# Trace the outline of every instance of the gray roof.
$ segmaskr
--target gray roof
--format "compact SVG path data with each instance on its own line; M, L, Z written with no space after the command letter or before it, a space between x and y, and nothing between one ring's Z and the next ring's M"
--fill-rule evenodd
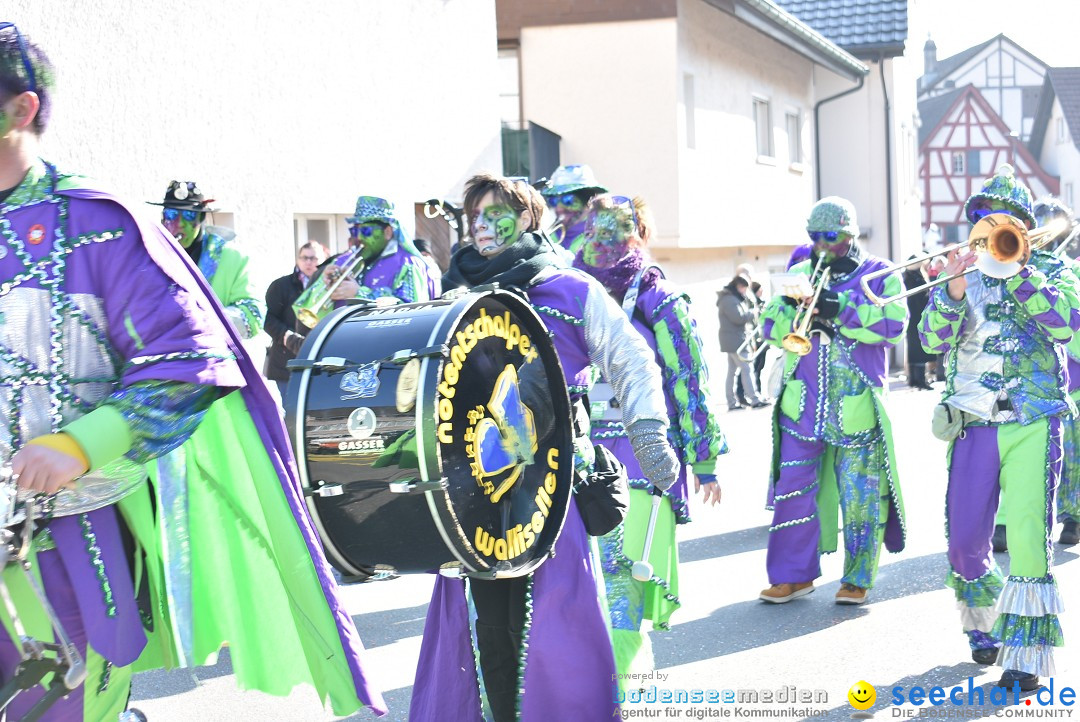
M957 99L968 86L964 86L943 94L929 98L918 103L918 110L921 124L919 128L918 138L919 148L927 140L947 114Z
M1028 142L1029 148L1037 159L1041 154L1042 146L1048 132L1052 132L1048 126L1055 96L1060 102L1064 118L1075 146L1080 150L1080 66L1069 68L1050 68L1047 72L1033 124L1031 137Z
M819 32L827 38L860 59L874 59L883 53L887 57L902 56L908 33L907 0L774 0L779 6Z

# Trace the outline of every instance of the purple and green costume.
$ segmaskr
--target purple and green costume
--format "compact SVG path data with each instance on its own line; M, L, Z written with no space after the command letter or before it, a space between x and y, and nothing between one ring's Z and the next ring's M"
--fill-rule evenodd
M374 196L360 196L357 200L354 215L345 219L348 223L354 225L370 222L377 222L389 225L394 233L378 257L367 262L357 280L360 287L357 292L357 298L373 300L386 297L396 298L403 303L425 301L436 297L436 284L430 273L429 266L399 224L393 202ZM339 265L350 259L350 254L345 253L334 260Z
M820 577L820 554L837 550L838 508L842 511L845 558L842 582L866 589L874 585L882 540L889 551L902 551L906 533L901 492L897 478L891 427L881 396L887 377L887 351L904 336L908 308L903 304L874 305L866 296L860 285L861 276L888 266L885 262L852 245L855 270L831 277L828 288L838 294L839 310L833 321L834 338L823 344L821 334L811 334L812 349L805 357L787 352L780 400L774 411L770 499L774 512L767 550L767 570L770 584L803 583ZM763 311L764 339L778 346L792 328L796 308L777 295ZM903 285L897 272L870 281L871 288L881 296L899 293ZM812 274L812 259L792 266L793 273Z
M208 663L227 641L238 684L283 696L299 684L311 684L338 714L349 714L364 704L384 713L382 697L370 687L361 666L362 645L341 599L306 510L286 436L273 401L213 294L186 254L156 225L143 224L116 198L38 161L0 207L0 399L6 421L0 429L0 456L6 459L32 438L60 431L90 439L96 430L79 429L79 418L109 406L134 437L130 451L90 457L91 471L52 499L52 517L34 538L34 565L65 628L89 663L86 683L48 711L52 719L113 719L126 705L132 671ZM3 572L29 634L48 641L52 634L22 576L11 565ZM6 611L0 641L0 672L9 679L18 660ZM8 713L19 717L41 694L40 687L17 696Z
M251 339L262 330L265 313L265 305L259 298L259 293L248 271L248 256L236 247L236 233L228 228L213 226L204 226L201 236L201 251L197 265L223 307L226 314L241 339Z
M690 299L652 269L641 275L640 289L631 312L631 324L647 343L662 371L670 428L668 439L683 464L677 482L664 492L649 557L654 573L648 584L632 579L632 563L641 558L652 505L651 484L641 471L617 407L595 393L607 385L595 386L590 399L592 406L592 440L610 449L626 468L631 488L631 503L625 522L599 541L617 666L620 673L644 672L654 668L648 637L642 630L642 622L648 618L657 629L667 629L671 615L679 608L678 550L675 537L675 525L690 522L686 466L692 466L696 474L714 477L717 457L728 451L726 439L718 424L709 393L708 372L695 322L690 314ZM601 270L591 270L617 302L623 304L633 277ZM616 265L641 269L644 261L640 251L633 251ZM591 271L579 254L574 266Z
M555 547L556 553L527 578L525 625L518 668L517 718L529 722L553 720L605 720L617 715L614 655L598 584L601 570L595 569L588 536L573 500ZM643 340L631 331L625 316L597 282L579 271L548 266L512 285L527 288L529 301L547 325L560 359L571 398L580 398L592 384L597 366L610 378L627 420L651 419L668 423L659 391L659 373ZM453 710L453 719L468 722L484 719L464 581L438 577L430 604L409 718L421 722L447 719L447 710ZM450 287L458 257L478 254L470 247L459 250L443 283ZM538 237L527 233L508 248L527 243L539 245ZM558 256L550 253L550 262L558 263ZM496 582L470 582L474 584L500 584Z
M1059 258L1036 250L1027 266L1010 279L995 279L978 272L968 275L965 299L953 301L942 286L932 291L920 325L920 337L927 352L946 353L947 383L942 403L963 413L965 429L949 446L949 484L946 502L946 525L950 571L945 583L955 591L963 626L973 650L1002 646L997 661L1003 668L1038 675L1053 675L1053 648L1063 643L1058 616L1063 604L1051 571L1054 492L1060 478L1062 458L1062 418L1077 411L1067 391L1065 347L1080 327L1080 302L1077 278ZM1009 532L1010 576L1004 581L992 554L991 541L999 494L1006 509Z

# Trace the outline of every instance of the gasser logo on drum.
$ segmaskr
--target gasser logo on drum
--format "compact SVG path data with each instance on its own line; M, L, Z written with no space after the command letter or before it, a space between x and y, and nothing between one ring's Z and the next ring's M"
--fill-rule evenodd
M508 352L516 351L522 358L522 369L538 359L540 355L528 336L511 318L510 311L498 316L489 316L484 309L480 309L478 318L456 334L457 343L443 369L443 378L438 387L438 441L443 444L453 444L458 437L464 442L471 474L481 490L493 504L502 502L535 459L539 446L534 415L521 396L517 366L508 362L498 374L486 404L477 404L466 411L456 409L454 402L468 356L482 340L493 338L501 339ZM547 473L534 498L536 509L528 523L516 525L497 539L481 525L475 527L474 546L479 553L503 561L520 556L536 542L550 514L557 485L558 449L552 448L546 452ZM455 417L462 426L460 437L456 434Z

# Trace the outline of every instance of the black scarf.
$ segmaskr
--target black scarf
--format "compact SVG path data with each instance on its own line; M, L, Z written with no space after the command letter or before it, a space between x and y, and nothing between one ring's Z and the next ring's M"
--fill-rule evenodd
M452 256L448 270L442 280L443 291L462 286L469 288L485 284L498 283L501 288L527 288L530 282L540 271L549 266L562 267L566 265L547 239L536 233L525 233L494 257L484 257L471 245L462 247Z

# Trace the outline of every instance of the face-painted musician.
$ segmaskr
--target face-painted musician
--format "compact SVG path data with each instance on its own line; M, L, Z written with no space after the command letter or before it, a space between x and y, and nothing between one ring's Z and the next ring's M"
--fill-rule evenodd
M149 204L162 206L162 224L173 238L183 247L209 283L224 307L233 327L242 339L251 339L262 330L265 313L265 307L248 272L248 255L238 247L233 229L205 224L206 214L214 212L210 205L215 199L206 199L196 182L174 181L169 184L162 202Z
M572 256L580 251L584 242L585 223L588 215L587 206L590 200L597 195L607 192L607 188L599 184L590 166L582 164L561 166L554 171L547 186L543 189L542 193L549 207L554 213L562 229L561 244Z
M1040 675L1054 675L1053 648L1063 643L1057 615L1063 605L1051 568L1050 530L1053 524L1053 495L1061 474L1062 417L1077 413L1068 393L1066 347L1080 327L1078 279L1065 262L1046 251L1035 250L1027 263L1005 278L991 277L978 270L932 289L920 326L923 348L932 353L946 353L946 387L939 412L945 410L957 422L950 433L949 472L946 511L950 572L945 583L954 590L975 662L1003 666L1001 686L1035 689ZM1035 226L1030 191L1006 164L965 203L964 215L972 225L997 212L1019 219L1029 230ZM1010 575L1005 582L992 554L991 541L999 494L1007 516ZM960 274L976 262L976 253L951 253L942 274Z
M641 558L652 504L649 484L636 461L618 407L605 397L606 383L590 391L593 441L610 449L626 467L631 487L631 504L624 524L600 539L602 559L618 672L626 674L646 672L654 667L648 635L642 631L642 620L649 619L655 628L666 629L671 615L680 607L676 525L689 522L687 467L693 467L695 489L703 489L704 503L719 503L720 490L715 473L717 457L729 450L714 413L704 352L690 309L690 301L651 262L645 250L654 228L652 213L642 198L602 195L590 201L584 244L573 265L596 278L628 316L634 329L646 341L663 373L666 404L674 443L681 462L678 481L664 493L649 554L654 570L648 583L632 579L631 562Z
M581 398L592 380L592 367L598 367L614 388L633 451L646 479L665 490L677 480L679 462L667 441L668 416L661 388L661 376L651 351L602 287L587 275L563 266L560 252L537 230L544 208L542 197L529 184L489 175L477 175L466 184L465 207L471 226L474 244L457 250L443 282L446 289L496 283L502 288L522 289L551 332L572 398ZM554 557L529 576L506 580L469 582L477 613L476 633L484 688L496 721L521 719L526 721L608 719L619 709L613 694L614 658L597 589L598 570L592 568L587 535L575 504L571 502ZM446 709L454 709L458 720L481 720L481 715L463 582L439 577L430 608L412 702L411 719L443 719ZM581 430L586 450L591 451L587 428Z
M385 710L380 695L369 688L360 665L361 645L311 525L278 411L218 301L190 259L159 225L140 222L125 203L36 157L52 101L53 69L44 53L11 25L0 28L0 319L0 466L9 464L23 493L35 495L44 519L31 539L28 560L65 632L86 664L86 680L46 711L46 720L116 720L127 704L132 670L204 664L227 640L239 685L285 695L297 684L311 684L339 715L349 715L363 703ZM35 639L51 643L54 631L21 565L8 563L1 572L16 613L0 603L0 677L12 682L24 646L12 643L13 618ZM44 691L38 685L16 696L5 714L21 719Z
M814 245L810 258L793 266L791 272L811 275L811 285L821 285L803 355L788 350L780 399L774 413L774 444L770 495L774 511L767 552L767 571L771 586L759 595L764 602L783 603L814 591L813 580L820 576L820 553L836 550L837 508L841 511L845 554L844 571L835 600L838 604L863 604L874 582L883 538L889 551L900 551L904 544L903 507L895 465L889 419L880 396L887 377L887 351L903 337L908 313L905 303L876 306L861 288L861 276L888 267L884 261L868 254L857 242L859 230L853 204L839 197L826 197L812 207L806 229ZM768 342L785 347L784 338L795 331L796 315L805 316L800 301L777 294L763 312L763 334ZM898 271L872 281L875 292L900 293L902 285ZM827 283L818 282L828 272Z
M392 303L410 303L427 300L435 296L435 286L427 264L396 218L394 204L387 200L372 196L360 196L357 200L354 215L347 218L350 236L349 243L350 251L335 258L324 271L329 281L335 278L343 265L358 257L362 260L358 274L354 273L345 278L331 296L333 302L356 298L375 300L383 299Z

